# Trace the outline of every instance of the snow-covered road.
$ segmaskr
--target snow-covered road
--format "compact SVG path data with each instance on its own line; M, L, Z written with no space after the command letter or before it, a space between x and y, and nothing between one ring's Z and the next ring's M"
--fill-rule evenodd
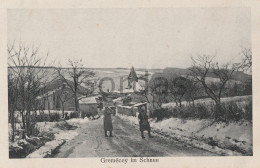
M141 139L140 132L137 127L132 125L128 122L124 121L118 117L114 117L113 120L114 133L114 137L105 137L103 127L103 119L100 119L84 123L82 123L78 129L78 136L71 140L66 142L59 150L57 154L53 156L57 158L94 157L148 157L171 156L206 156L217 155L212 153L183 144L179 142L160 137L155 134L151 134L155 137L149 139L146 132L145 133L146 139Z

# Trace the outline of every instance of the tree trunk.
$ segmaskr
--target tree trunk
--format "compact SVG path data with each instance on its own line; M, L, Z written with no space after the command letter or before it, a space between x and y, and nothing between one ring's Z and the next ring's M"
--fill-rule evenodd
M27 110L26 115L26 130L27 136L30 136L31 135L30 124L30 110Z
M12 121L12 116L11 112L12 114L11 110L9 110L8 117L8 123L11 123Z
M22 129L25 129L25 125L24 112L22 110L21 114L22 118Z
M153 96L152 106L153 104L153 110L155 107L154 103L155 104L154 98Z
M216 100L215 101L216 105L220 105L220 100L218 99Z
M50 111L50 105L49 98L47 96L48 101L47 99L48 103L48 107L49 119L51 118Z
M75 107L75 111L78 111L78 106L77 95L76 90L74 94Z
M62 118L64 118L64 103L62 101Z
M24 112L25 111L21 111L22 118L23 128L21 129L25 130L26 125L25 125ZM23 131L22 138L23 139L25 139L25 135Z
M75 107L75 111L78 111L78 103L77 98L78 84L78 80L75 76L75 70L77 69L73 69L74 71L74 78L73 76L74 84L74 95Z
M220 101L215 101L216 105L215 117L217 120L224 121L225 119L224 109L222 107L220 103Z
M15 134L15 122L14 115L14 111L11 111L11 115L10 113L11 119L12 133L11 141L14 142Z
M78 103L77 92L77 88L75 86L74 95L74 99L75 107L75 111L78 111Z

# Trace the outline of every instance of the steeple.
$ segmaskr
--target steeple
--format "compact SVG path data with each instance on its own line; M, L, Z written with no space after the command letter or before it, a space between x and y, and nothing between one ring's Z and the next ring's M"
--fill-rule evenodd
M138 82L138 78L136 73L134 67L132 66L130 73L128 77L128 88L132 88L133 87L132 84L134 82Z
M138 78L134 68L133 65L130 72L128 79L130 78L135 79L137 79Z

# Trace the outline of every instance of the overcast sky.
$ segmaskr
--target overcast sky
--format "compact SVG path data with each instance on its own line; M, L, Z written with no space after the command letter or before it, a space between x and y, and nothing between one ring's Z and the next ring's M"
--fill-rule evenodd
M75 59L82 58L86 67L107 68L125 67L128 68L133 65L137 68L155 68L176 67L185 68L191 65L190 55L195 56L199 54L214 54L219 61L224 62L232 60L237 60L242 47L251 47L251 31L250 8L157 8L152 9L32 9L23 10L17 9L8 10L8 41L19 40L27 44L41 45L41 52L50 52L49 64L55 59L65 67L68 59Z

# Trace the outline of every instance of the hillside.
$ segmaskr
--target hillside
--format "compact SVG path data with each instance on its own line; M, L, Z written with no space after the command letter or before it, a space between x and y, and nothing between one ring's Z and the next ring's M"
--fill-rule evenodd
M174 75L172 74L179 76L185 76L190 74L189 69L188 71L188 67L187 69L177 68L168 67L164 69L163 72L167 74L171 74ZM252 75L249 75L242 72L234 72L233 79L234 80L240 81L244 81L248 80L252 78ZM207 76L207 77L216 78L216 77L213 73L209 73Z
M95 72L96 72L96 79L99 79L98 84L102 78L112 79L114 83L114 90L116 90L120 89L120 80L123 80L123 88L127 87L127 78L130 72L130 69L124 68L84 68L87 70L91 70ZM148 73L148 77L149 79L152 77L161 76L161 75L167 78L170 77L182 76L186 76L190 73L188 69L186 69L168 67L164 69L148 69L136 68L136 70L137 76L141 76L145 75L145 71L149 72ZM50 81L55 79L56 77L57 79L56 67L36 67L40 70L41 69L45 71L47 71L48 76L45 77L47 78L44 78L45 81L48 80ZM233 80L240 81L244 81L252 78L252 76L244 73L242 72L238 72L234 74L234 76ZM106 79L103 83L102 87L104 91L107 91L107 89L112 90L112 86L111 81L107 80ZM208 78L210 82L211 81L215 81L218 80L213 74L209 74ZM98 88L97 87L96 92L98 92ZM10 68L9 66L9 70L13 70Z

